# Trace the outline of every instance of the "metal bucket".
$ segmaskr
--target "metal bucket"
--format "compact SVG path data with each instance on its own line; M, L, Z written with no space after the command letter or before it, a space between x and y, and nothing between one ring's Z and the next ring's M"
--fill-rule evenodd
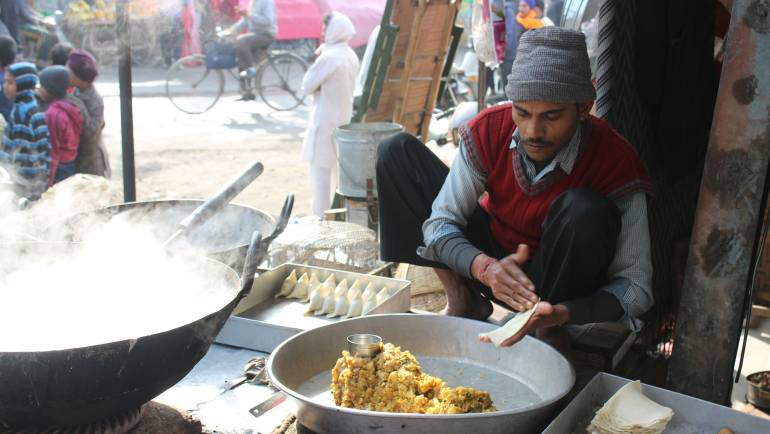
M338 189L341 194L348 197L361 198L366 198L366 179L374 179L376 188L375 167L376 163L377 147L386 138L403 131L403 126L393 123L377 122L375 123L359 123L340 126L335 131L335 139L337 147L338 163Z

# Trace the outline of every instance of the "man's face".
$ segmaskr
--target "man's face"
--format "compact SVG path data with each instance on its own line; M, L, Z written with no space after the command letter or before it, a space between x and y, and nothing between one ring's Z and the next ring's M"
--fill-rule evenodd
M10 99L14 99L17 93L15 77L11 73L6 73L4 79L3 91L6 97Z
M530 13L530 7L528 3L524 1L520 1L518 10L521 15L526 16Z
M542 163L547 163L553 159L561 149L567 145L574 134L581 118L586 117L593 103L557 103L538 101L513 102L512 117L519 129L520 138L519 146L523 146L528 157L535 162Z

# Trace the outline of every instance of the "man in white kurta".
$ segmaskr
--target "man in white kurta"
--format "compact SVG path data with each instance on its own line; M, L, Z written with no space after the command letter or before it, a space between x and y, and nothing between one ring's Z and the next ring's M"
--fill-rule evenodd
M349 123L352 116L354 92L359 66L358 58L348 44L355 32L354 26L348 17L336 12L332 12L325 27L324 41L320 55L304 76L303 83L304 94L313 96L313 104L310 118L303 144L302 158L310 163L310 174L313 194L312 205L312 213L320 218L329 207L331 202L331 178L332 170L337 161L337 153L333 138L336 127Z

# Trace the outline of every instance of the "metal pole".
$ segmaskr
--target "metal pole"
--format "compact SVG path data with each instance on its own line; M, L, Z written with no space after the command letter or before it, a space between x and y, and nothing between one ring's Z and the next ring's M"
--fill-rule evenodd
M131 202L136 200L134 149L132 98L132 86L129 14L128 7L129 0L119 0L116 5L116 14L117 24L116 29L119 54L119 81L121 116L122 154L124 201Z
M770 152L770 61L770 0L735 0L723 67L692 236L683 291L677 318L675 345L668 375L669 384L674 390L721 404L729 404L732 383L731 378L737 350L751 262L763 203L762 199Z
M483 62L479 62L478 73L478 89L477 108L477 112L480 113L482 112L486 105L487 76L487 70L486 66Z

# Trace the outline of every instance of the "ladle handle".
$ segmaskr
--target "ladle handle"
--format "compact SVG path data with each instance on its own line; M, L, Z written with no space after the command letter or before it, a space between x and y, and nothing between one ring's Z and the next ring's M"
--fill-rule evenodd
M188 232L201 225L247 187L252 182L263 173L264 167L261 162L257 161L251 166L235 178L225 187L213 197L205 202L192 213L180 222L180 230Z
M241 278L242 280L242 286L238 297L239 299L245 297L250 291L253 285L255 275L259 264L262 260L264 256L263 249L261 248L262 238L260 231L255 231L252 235L249 246L247 251Z

